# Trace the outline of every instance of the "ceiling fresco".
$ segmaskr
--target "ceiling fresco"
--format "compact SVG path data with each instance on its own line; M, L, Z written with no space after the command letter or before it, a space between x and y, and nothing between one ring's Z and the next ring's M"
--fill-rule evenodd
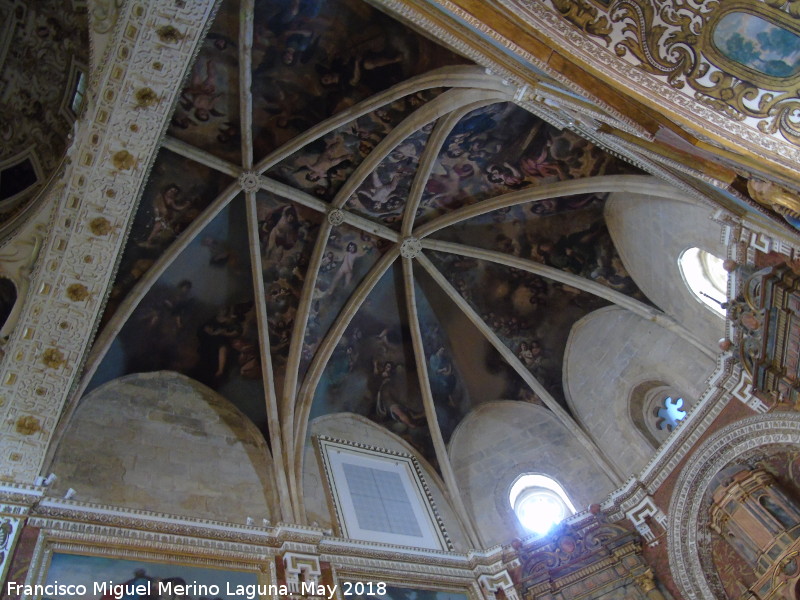
M75 96L79 86L79 72L88 77L89 47L87 14L72 3L49 2L42 0L15 0L0 4L0 141L0 225L9 221L23 209L55 171L63 158L74 122L82 107L81 95L75 103Z
M263 400L261 360L249 255L244 202L240 196L223 209L173 260L155 284L149 289L128 318L89 386L90 390L107 381L128 373L167 370L180 372L216 390L233 401L256 425L266 432L266 415Z
M360 230L342 224L331 231L324 251L310 305L303 343L300 373L304 373L324 336L343 307L369 270L375 264L387 245L384 240Z
M402 274L400 266L396 264L382 277L366 299L334 350L318 385L309 419L336 412L350 412L363 415L382 425L408 442L432 463L436 463L418 381L402 287Z
M552 184L607 175L639 177L640 172L566 130L562 132L510 102L514 90L498 89L498 80L366 5L352 0L257 1L224 3L187 79L162 150L156 160L129 233L100 334L86 369L84 392L120 376L140 371L173 370L198 380L230 399L272 440L278 434L287 453L301 451L310 420L343 411L366 417L403 439L432 465L442 465L441 449L464 418L480 404L499 399L537 403L570 420L561 383L564 348L572 324L615 296L647 302L622 265L603 218L605 194L547 192ZM603 299L589 292L599 283L612 289ZM517 269L502 263L505 257L523 262ZM523 195L537 189L537 201ZM252 86L241 83L250 72Z
M423 269L415 269L415 295L424 349L426 366L437 420L443 439L447 443L456 427L467 414L482 403L499 399L521 400L538 404L543 403L453 301L431 278Z
M252 43L253 114L254 154L257 161L317 123L354 105L360 101L408 78L443 65L468 62L423 37L409 34L409 29L358 0L325 1L321 0L256 0L255 5L255 24Z
M176 138L200 148L218 157L236 164L241 164L239 69L238 39L239 17L238 2L223 2L221 7L201 48L188 82L182 91L170 124L169 133Z
M594 176L639 172L626 163L607 154L568 130L560 131L512 103L497 103L470 112L457 123L444 142L426 184L418 212L418 222L423 223L443 213L509 192L563 180Z
M404 119L442 91L434 89L422 91L375 110L338 128L321 139L315 140L268 171L269 176L326 201L332 200L343 184L361 163L388 134ZM398 153L412 151L408 147L401 145L392 152L394 164L403 162L410 158ZM372 202L378 186L374 185L372 193L367 189L362 192ZM360 205L360 200L350 200ZM413 134L418 137L420 132Z
M346 207L357 213L377 220L395 229L400 229L402 215L412 182L417 171L421 154L426 145L434 124L430 123L414 133L397 145L348 200Z
M429 256L438 269L443 273L461 296L465 298L480 317L556 400L566 407L562 384L562 361L568 335L573 324L591 311L606 306L607 302L589 293L520 270L467 257L431 252Z
M319 214L304 207L295 205L266 192L260 192L257 199L258 231L264 287L264 302L266 307L270 350L273 363L273 373L278 387L282 385L292 332L302 289L304 285L311 253L318 234L321 218Z
M163 149L157 157L136 213L126 248L121 260L117 277L110 294L109 303L104 315L104 322L108 320L133 287L171 244L211 203L232 180L227 176L167 150Z
M582 194L563 198L554 198L506 208L484 214L444 229L433 234L437 239L479 247L527 259L589 279L644 302L649 302L627 272L612 241L603 217L603 208L608 194Z

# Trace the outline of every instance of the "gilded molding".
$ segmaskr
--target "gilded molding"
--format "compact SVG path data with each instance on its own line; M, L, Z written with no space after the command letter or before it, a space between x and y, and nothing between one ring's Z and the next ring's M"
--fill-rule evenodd
M0 515L0 582L4 582L11 563L14 548L22 527L23 522L21 518Z
M605 40L607 44L612 40L610 36L612 29L609 20L606 16L601 14L596 6L592 5L588 0L552 0L553 5L562 15L566 19L571 23L585 32L589 34Z
M694 46L701 42L698 32L708 13L721 2L703 3L691 0L672 10L672 3L664 4L657 10L646 0L618 0L607 12L599 8L598 19L608 18L612 27L610 48L601 36L576 35L576 26L563 17L552 0L499 0L507 9L516 13L548 38L559 41L572 56L599 72L605 73L629 91L656 105L664 106L682 124L695 134L699 123L702 131L725 142L725 146L739 149L743 147L755 155L764 156L786 168L793 169L800 161L800 149L794 129L797 125L788 121L788 117L796 103L779 90L762 90L713 66ZM751 101L754 93L761 96L760 105L753 106ZM734 110L745 117L733 119L729 113ZM731 110L719 110L722 102ZM509 43L495 35L500 43ZM706 83L711 75L715 83Z

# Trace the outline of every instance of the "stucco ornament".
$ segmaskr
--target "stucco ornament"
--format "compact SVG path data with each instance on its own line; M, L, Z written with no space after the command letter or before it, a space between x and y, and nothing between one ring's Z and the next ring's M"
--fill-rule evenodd
M89 292L86 286L82 284L72 284L68 286L66 294L69 299L76 302L85 300L89 296Z
M734 52L735 44L729 43L723 31L739 23L760 23L764 29L798 37L796 25L785 12L771 8L787 4L781 1L767 2L767 6L752 2L709 2L663 3L656 5L648 0L622 0L614 4L610 12L612 22L624 28L616 33L622 37L613 47L617 56L638 62L639 68L652 75L663 77L678 91L690 87L696 99L736 120L756 119L758 130L770 134L778 132L791 143L800 146L800 124L796 117L800 102L797 91L798 75L794 72L783 75L758 67L761 63L756 51L746 56ZM607 41L607 35L597 33L584 26L584 31Z
M414 237L406 237L401 244L400 253L402 257L411 259L415 258L420 254L422 247L420 240Z
M48 348L42 355L42 360L47 367L55 369L61 367L66 361L64 354L59 350L55 348Z
M112 231L112 226L110 222L106 218L102 217L96 217L90 221L89 226L91 232L96 235L101 236L106 235Z
M243 190L248 193L254 193L260 189L260 181L258 173L250 171L244 171L239 177L239 183Z
M115 167L120 170L131 170L137 165L137 159L133 155L126 150L120 150L113 155L112 160Z
M17 432L23 435L32 435L40 431L41 431L41 423L36 417L29 415L18 418L15 424L15 428Z
M135 94L136 103L138 108L147 108L155 105L159 100L158 96L155 91L148 87L142 87Z
M328 220L331 225L336 226L340 225L344 222L345 218L344 213L341 209L334 209L329 212L327 216Z

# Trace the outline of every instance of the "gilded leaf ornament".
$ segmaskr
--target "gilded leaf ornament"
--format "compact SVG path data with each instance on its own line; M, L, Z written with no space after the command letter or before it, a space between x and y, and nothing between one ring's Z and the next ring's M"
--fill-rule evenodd
M568 21L588 34L611 44L616 55L652 75L663 79L675 89L691 95L698 101L738 121L749 121L765 134L779 134L796 146L800 143L800 0L735 0L723 2L716 0L615 0L606 11L590 5L588 1L548 0L550 4Z
M608 18L600 15L598 9L587 0L553 0L553 4L558 11L571 23L587 33L604 39L607 45L611 40L610 34L612 30Z

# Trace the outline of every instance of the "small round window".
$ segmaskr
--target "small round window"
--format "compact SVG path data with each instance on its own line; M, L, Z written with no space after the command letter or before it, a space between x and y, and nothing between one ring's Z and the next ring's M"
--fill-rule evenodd
M696 297L708 307L718 314L724 316L725 312L722 305L727 299L728 274L723 267L724 260L696 247L685 250L679 260L681 272L687 285Z
M575 509L562 487L554 480L546 476L537 474L526 474L519 477L512 486L509 495L510 504L522 526L530 532L540 535L544 535L567 517L575 513Z

